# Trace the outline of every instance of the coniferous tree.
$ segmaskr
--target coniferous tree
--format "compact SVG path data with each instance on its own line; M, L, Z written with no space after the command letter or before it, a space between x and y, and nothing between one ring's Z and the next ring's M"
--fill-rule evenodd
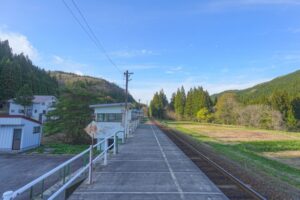
M174 106L175 104L175 110L176 114L180 120L181 119L182 119L184 115L184 110L186 99L185 91L183 86L180 88L182 89L178 89L176 94L175 101Z
M290 105L289 101L289 97L287 93L288 92L283 92L277 91L273 93L270 99L270 103L273 108L281 112L284 118L285 119L286 119L288 110L289 110Z
M194 102L195 104L194 99L194 97L195 89L191 88L188 92L186 98L185 106L184 110L184 114L186 119L193 119L193 115L194 111L193 112Z
M174 106L175 102L176 93L174 93L176 92L172 93L171 99L169 104L169 108L171 111L175 111L175 104Z
M18 92L16 96L15 102L18 104L22 105L24 108L24 112L25 116L29 116L31 115L27 112L27 108L32 105L33 95L32 91L29 85L27 85L27 84L23 86Z
M299 120L300 120L300 97L298 97L294 98L291 102L291 108L293 112L296 119Z
M45 125L45 131L49 134L61 133L65 133L65 142L75 144L83 144L89 142L89 139L84 131L84 127L92 120L92 111L88 106L94 103L99 102L97 95L89 90L89 83L83 82L80 81L69 87L65 88L56 106L56 109L48 113L48 120Z

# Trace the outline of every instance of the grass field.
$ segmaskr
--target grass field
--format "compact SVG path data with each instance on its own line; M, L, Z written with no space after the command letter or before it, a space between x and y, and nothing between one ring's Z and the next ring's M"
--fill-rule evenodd
M214 149L218 152L248 168L259 170L265 173L288 183L300 189L300 133L254 129L250 128L234 126L207 124L202 124L194 122L184 122L180 121L176 122L172 121L163 121L162 123L167 126L180 131L191 136L200 142L210 145Z

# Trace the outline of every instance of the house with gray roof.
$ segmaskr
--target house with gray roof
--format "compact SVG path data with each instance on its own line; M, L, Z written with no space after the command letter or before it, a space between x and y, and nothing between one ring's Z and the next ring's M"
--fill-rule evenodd
M29 117L42 123L43 123L47 120L46 115L49 111L53 110L55 108L53 108L57 102L57 98L55 96L45 95L34 95L33 101L31 106L27 107L26 112L28 113L24 113L24 108L22 105L18 104L13 100L15 99L11 99L8 101L9 105L9 115L21 115Z

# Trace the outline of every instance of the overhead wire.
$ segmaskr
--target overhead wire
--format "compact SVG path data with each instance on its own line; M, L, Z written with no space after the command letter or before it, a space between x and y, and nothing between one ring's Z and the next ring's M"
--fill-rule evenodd
M103 53L107 59L119 72L123 74L123 73L120 69L111 58L104 47L104 46L102 43L98 38L91 27L90 26L86 18L83 14L79 7L74 0L70 0L72 1L72 3L83 20L85 26L83 25L71 8L66 2L65 0L62 0L64 4L73 17L80 26L88 36L89 38L95 45L99 50L103 52Z

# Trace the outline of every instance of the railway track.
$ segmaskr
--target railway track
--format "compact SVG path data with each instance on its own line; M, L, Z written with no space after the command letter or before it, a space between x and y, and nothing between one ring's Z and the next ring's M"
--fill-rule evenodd
M209 178L229 199L234 200L266 200L266 198L260 194L236 177L234 176L201 152L197 146L191 140L187 139L187 137L182 134L172 130L164 127L157 123L155 123L183 152L209 177Z

